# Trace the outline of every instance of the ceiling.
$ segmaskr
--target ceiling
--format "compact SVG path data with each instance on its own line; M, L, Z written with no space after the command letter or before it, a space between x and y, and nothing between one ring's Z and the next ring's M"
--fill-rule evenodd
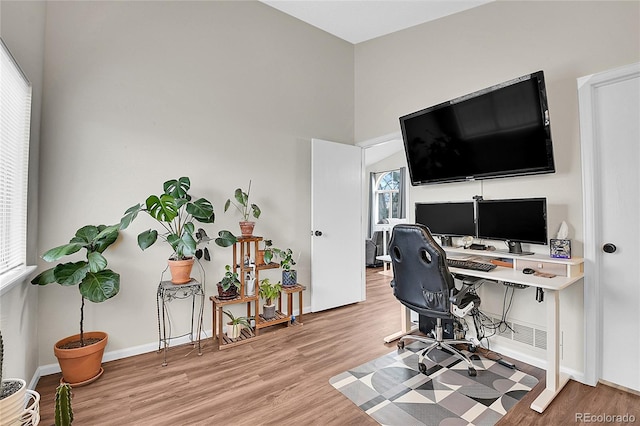
M264 3L351 43L355 44L469 9L489 2L494 0L260 0Z

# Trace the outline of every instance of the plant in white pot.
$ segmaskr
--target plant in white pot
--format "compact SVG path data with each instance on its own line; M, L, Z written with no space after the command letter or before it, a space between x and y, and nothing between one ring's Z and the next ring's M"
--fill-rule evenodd
M282 291L282 286L280 282L274 283L270 282L269 278L265 278L260 281L259 292L259 296L265 301L265 305L263 307L263 316L265 320L267 320L275 318L275 301L280 295L281 289Z
M76 386L90 383L100 377L103 371L101 367L102 357L108 338L107 333L99 331L84 332L84 308L86 300L96 303L104 302L118 294L120 287L120 275L107 267L107 260L103 254L105 250L115 242L119 234L119 226L87 225L77 230L74 237L68 243L51 249L45 252L42 257L46 262L53 262L67 255L71 255L85 248L86 252L86 260L74 262L62 263L39 274L30 282L35 285L47 285L51 283L57 283L62 286L77 286L81 297L80 316L80 334L70 336L57 342L54 346L54 351L61 368L64 381Z
M227 200L224 207L225 213L232 204L241 214L243 219L239 223L243 237L252 237L255 222L250 220L250 216L256 219L260 218L261 210L257 205L249 202L251 186L251 181L250 179L248 189L246 192L240 188L237 188L234 192L235 203L231 198Z
M19 424L18 421L23 411L26 397L26 382L22 379L11 378L6 380L3 375L4 344L1 332L0 333L0 425Z
M196 230L194 222L207 223L213 223L215 219L213 205L205 198L194 199L188 192L192 184L187 176L177 179L166 181L163 186L163 192L160 196L152 195L147 198L144 205L137 204L129 208L121 220L120 225L121 230L126 229L140 212L145 212L162 226L161 232L151 229L144 231L137 236L138 245L143 251L155 243L159 237L170 245L174 253L168 258L174 284L184 284L189 282L199 239ZM219 237L215 239L215 243L222 247L227 247L238 241L231 232L223 230L218 233Z
M227 322L226 333L229 338L236 339L240 336L243 328L251 329L249 318L244 316L236 317L229 311L224 310L224 314L229 317L229 321Z

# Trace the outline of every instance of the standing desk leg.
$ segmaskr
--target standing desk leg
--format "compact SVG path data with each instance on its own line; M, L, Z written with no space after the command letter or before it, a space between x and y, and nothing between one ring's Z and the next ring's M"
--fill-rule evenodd
M559 372L559 291L551 290L547 290L545 300L547 304L547 359L546 382L546 387L530 406L535 411L542 413L562 389L569 380L569 374Z
M414 326L411 322L411 313L410 309L406 308L404 305L400 304L401 330L401 331L392 334L384 338L384 342L388 343L398 339L417 330L418 327Z

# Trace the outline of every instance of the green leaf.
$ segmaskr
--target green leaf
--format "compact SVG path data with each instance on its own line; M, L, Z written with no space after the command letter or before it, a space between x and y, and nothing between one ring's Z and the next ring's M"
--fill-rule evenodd
M228 247L236 243L237 239L231 232L226 230L223 230L218 233L219 237L215 239L215 242L218 246L223 247Z
M241 188L237 188L235 191L234 196L237 201L243 206L247 206L248 199L248 195L241 190Z
M70 242L81 242L88 245L95 239L99 232L98 228L92 225L88 225L81 228L76 232L75 237Z
M260 208L255 204L252 204L251 207L253 215L256 219L260 217L261 212Z
M156 230L148 230L143 232L139 234L137 239L139 247L144 250L152 245L156 242L158 234Z
M107 248L117 240L119 233L119 225L111 225L101 230L95 239L95 250L100 253L104 252Z
M230 206L231 202L230 198L229 200L228 198L227 201L225 203L224 208L224 212L226 212Z
M175 198L188 198L188 191L190 188L190 179L187 177L182 177L177 180L170 180L164 183L163 188L165 193Z
M155 219L161 222L171 222L174 218L178 216L178 208L175 201L175 198L170 195L164 194L160 197L153 195L147 198L146 205L148 214Z
M114 296L119 292L120 282L120 275L108 269L94 273L94 272L87 273L80 285L79 289L82 296L94 303L100 303Z
M121 218L120 223L120 230L122 230L126 229L137 216L138 213L142 210L142 206L139 203L131 207L126 211L124 216Z
M49 269L44 271L35 277L31 282L31 284L38 285L46 285L51 283L56 282L54 271L55 268L51 268Z
M89 267L90 272L96 273L106 268L107 264L106 258L97 252L92 252L87 255L88 259Z
M183 230L183 234L186 233L190 234L192 236L195 231L195 226L192 222L188 222L184 224Z
M182 252L183 256L188 257L192 256L195 254L196 248L196 242L191 233L185 233L182 238L182 244L183 248Z
M186 208L187 212L193 216L197 220L203 223L214 223L214 210L213 206L210 201L203 198L200 198L192 203L187 204Z
M77 243L71 243L50 249L43 254L42 259L48 262L53 262L66 255L72 254L77 252L84 247L84 244L75 242Z
M78 284L83 280L89 270L89 266L88 262L80 261L81 262L60 264L54 268L54 272L57 283L64 286L69 286Z

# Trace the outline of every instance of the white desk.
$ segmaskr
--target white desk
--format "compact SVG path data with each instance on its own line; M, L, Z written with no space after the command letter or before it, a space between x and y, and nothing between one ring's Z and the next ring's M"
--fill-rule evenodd
M559 294L561 290L582 279L584 275L584 262L583 258L557 259L542 255L517 256L503 252L493 251L478 251L446 247L446 251L449 256L465 256L470 255L496 258L513 259L513 267L503 267L499 266L490 272L486 272L456 268L450 268L451 273L483 278L496 281L504 281L542 288L544 292L544 301L547 307L547 355L546 388L531 405L532 410L542 413L569 380L569 375L560 372L559 365ZM389 342L397 339L416 330L412 325L410 319L410 310L401 305L401 331L385 337L384 341ZM528 267L539 271L554 273L556 277L548 278L532 275L523 274L521 270Z

